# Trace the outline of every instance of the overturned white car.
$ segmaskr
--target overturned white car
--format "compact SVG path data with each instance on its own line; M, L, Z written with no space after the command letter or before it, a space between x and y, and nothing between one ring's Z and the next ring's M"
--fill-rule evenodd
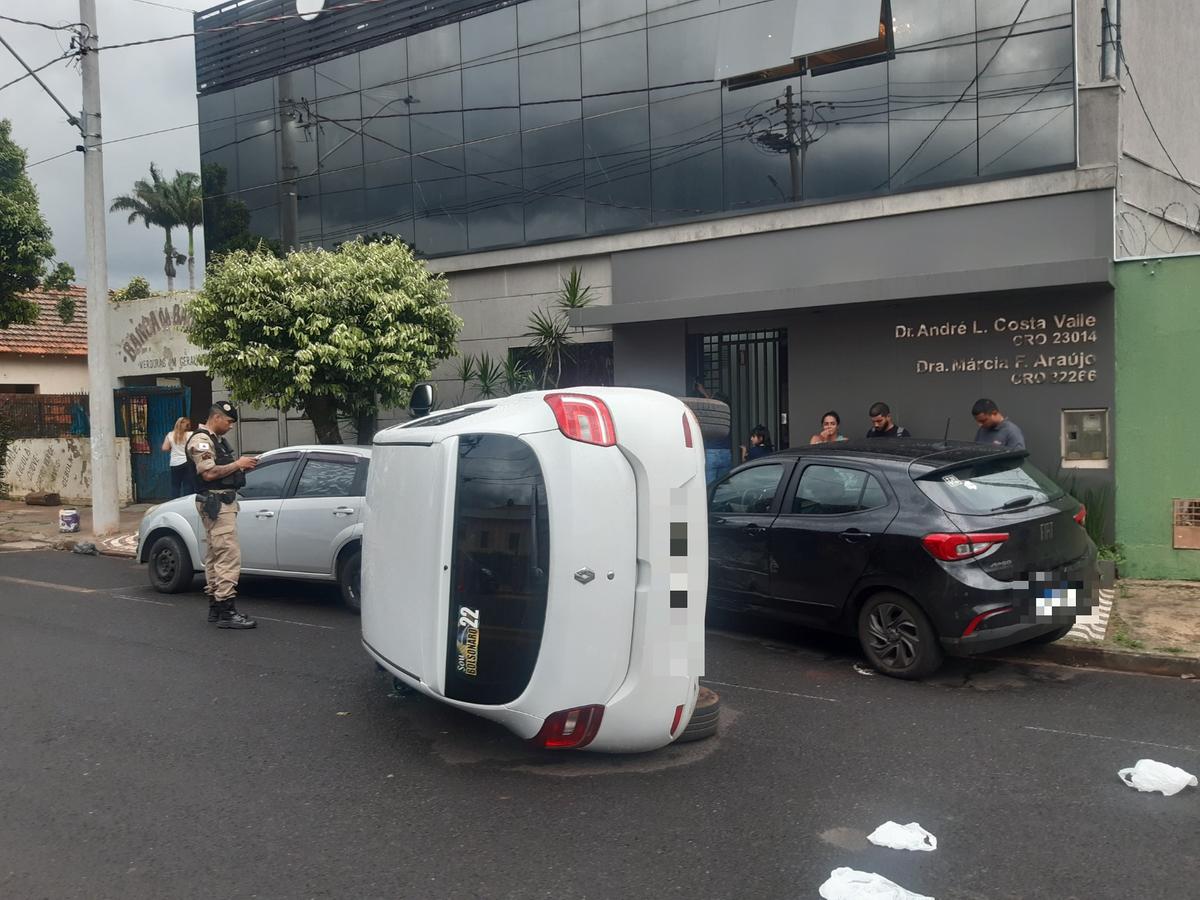
M692 715L702 671L708 566L704 452L695 416L677 399L652 391L615 388L583 388L526 394L475 403L395 426L376 435L367 490L362 577L363 644L376 661L400 680L430 696L502 723L542 747L634 752L660 748L678 738Z

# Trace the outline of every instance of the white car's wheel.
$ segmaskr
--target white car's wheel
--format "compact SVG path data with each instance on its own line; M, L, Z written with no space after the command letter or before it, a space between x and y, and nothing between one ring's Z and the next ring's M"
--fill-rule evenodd
M194 575L190 556L182 540L174 534L165 534L155 539L148 554L148 569L150 583L155 590L162 593L177 593L183 591L191 582Z
M347 608L357 612L361 610L361 550L355 549L344 558L339 567L338 580L343 601Z

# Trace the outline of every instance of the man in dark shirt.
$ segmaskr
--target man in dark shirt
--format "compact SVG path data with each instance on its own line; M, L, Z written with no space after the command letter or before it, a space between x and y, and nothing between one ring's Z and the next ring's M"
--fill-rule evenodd
M1003 447L1009 449L1025 449L1025 440L1021 429L1001 413L994 401L984 398L977 401L972 408L972 413L979 426L974 442Z
M869 413L872 423L872 428L867 433L866 438L907 438L912 436L908 430L894 423L890 408L886 403L878 402L870 407Z

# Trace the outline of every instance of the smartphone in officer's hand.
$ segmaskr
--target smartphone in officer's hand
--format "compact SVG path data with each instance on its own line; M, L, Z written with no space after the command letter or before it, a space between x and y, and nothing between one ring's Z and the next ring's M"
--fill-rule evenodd
M252 456L242 456L238 461L240 468L244 470L253 470L257 465L258 461L258 457Z

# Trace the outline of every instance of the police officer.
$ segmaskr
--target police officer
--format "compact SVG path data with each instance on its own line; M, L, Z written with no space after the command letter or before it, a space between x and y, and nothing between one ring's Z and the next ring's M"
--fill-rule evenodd
M257 459L249 456L236 457L225 437L239 417L236 410L228 401L219 401L210 408L207 420L199 427L186 444L187 457L195 471L195 483L199 489L196 498L197 508L206 533L207 545L205 560L206 591L210 596L208 621L216 623L219 628L247 629L256 627L257 622L237 611L235 602L241 559L237 533L237 490L245 484L245 471L256 467Z

